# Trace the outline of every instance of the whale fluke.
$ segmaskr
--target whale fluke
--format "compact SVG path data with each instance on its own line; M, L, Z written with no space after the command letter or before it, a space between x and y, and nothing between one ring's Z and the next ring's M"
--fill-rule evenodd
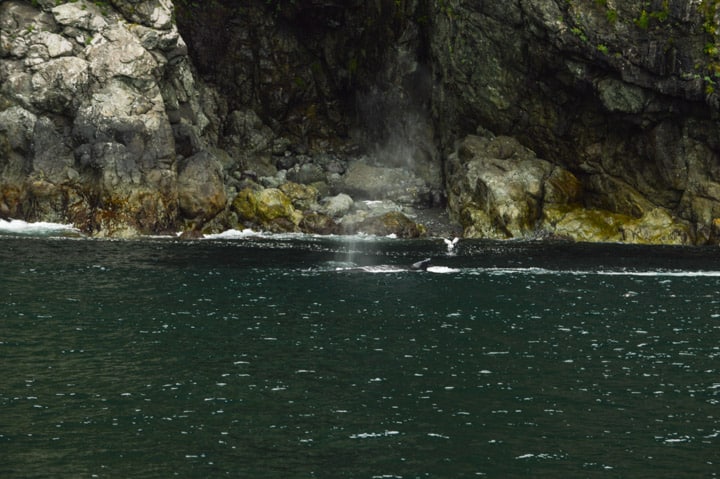
M411 267L412 270L425 271L426 271L431 262L431 258L427 258L425 259L412 264Z
M459 241L459 240L458 236L451 240L444 238L444 241L446 245L449 252L452 251Z

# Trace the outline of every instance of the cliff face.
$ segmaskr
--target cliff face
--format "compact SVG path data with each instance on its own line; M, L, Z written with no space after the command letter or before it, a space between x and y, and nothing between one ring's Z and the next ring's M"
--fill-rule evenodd
M528 0L493 6L488 2L444 2L436 7L430 34L437 87L433 93L435 116L447 148L457 138L479 126L516 138L543 158L570 170L581 182L580 206L640 218L658 208L676 219L676 227L690 221L689 234L698 236L681 240L703 242L714 235L713 223L718 216L718 66L716 2L671 1L655 2L601 1L588 2ZM551 233L559 217L544 217L542 210L537 217Z
M73 222L92 234L148 233L188 227L223 228L256 224L238 198L277 197L259 192L280 187L294 210L262 227L308 231L309 217L335 231L342 220L323 209L333 195L349 194L356 199L384 199L397 206L429 207L445 204L466 235L502 238L546 234L588 240L681 243L717 242L720 194L717 72L720 58L716 36L718 2L707 0L624 1L522 0L504 3L457 1L216 0L204 2L162 0L58 3L53 0L11 0L0 6L0 216ZM298 188L283 187L288 181L316 189L310 202L297 197Z
M178 200L178 172L172 118L183 112L195 122L203 115L197 105L198 94L190 71L185 45L173 22L171 2L163 0L153 0L135 5L130 2L113 2L114 7L86 2L60 3L49 1L6 1L0 4L0 106L0 215L33 220L70 221L89 233L112 234L165 231L176 224L180 206Z

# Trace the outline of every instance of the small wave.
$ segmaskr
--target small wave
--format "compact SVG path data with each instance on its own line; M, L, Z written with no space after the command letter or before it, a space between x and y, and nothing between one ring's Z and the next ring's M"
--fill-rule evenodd
M62 224L47 222L28 222L21 220L12 219L8 221L0 219L0 233L26 235L39 235L43 236L48 235L73 233L77 234L81 233L72 225L68 224Z
M397 435L401 433L398 431L387 430L383 432L374 432L354 434L348 436L352 439L361 439L376 438L392 436Z
M599 271L595 274L601 275L616 276L635 276L658 277L720 277L720 271L686 271L682 270L676 271L666 271L660 270L658 271Z
M460 268L444 266L429 266L424 272L440 274L463 273L473 275L521 275L538 276L542 275L557 276L616 276L639 277L720 277L720 271L619 271L567 270L557 270L534 267L522 268ZM358 266L353 264L340 264L333 268L336 271L358 271L370 273L394 273L415 271L408 267L389 265ZM634 294L630 291L629 295Z
M356 271L370 273L394 273L410 271L411 270L407 268L403 268L395 266L387 265L378 265L374 266L345 266L337 267L334 271Z
M391 265L383 265L361 266L343 264L335 267L335 271L355 271L378 274L386 273L415 272L420 273L424 271L417 271L408 267L404 267ZM461 269L442 266L429 266L424 272L442 274L454 273L461 272Z
M398 239L397 235L393 234L382 236L360 233L349 235L327 235L304 233L274 233L262 231L257 231L247 228L242 230L232 229L223 231L219 233L209 234L203 235L203 239L236 239L259 238L283 240L288 239L321 239L348 243L355 242L372 242Z
M606 276L671 277L720 277L720 271L666 270L643 271L625 270L558 270L536 267L517 267L515 268L471 268L467 270L475 274L516 275L520 274L531 275L567 275L588 276L593 275Z
M426 271L432 273L446 274L451 273L457 273L463 271L461 270L462 269L443 266L429 266Z
M566 457L566 454L562 453L536 453L538 454L530 453L525 454L521 455L515 457L516 460L541 459L545 460L550 459L560 460Z
M255 237L272 237L274 236L268 233L258 232L251 229L246 229L240 230L234 229L230 229L220 233L204 235L203 238L206 239L243 239Z

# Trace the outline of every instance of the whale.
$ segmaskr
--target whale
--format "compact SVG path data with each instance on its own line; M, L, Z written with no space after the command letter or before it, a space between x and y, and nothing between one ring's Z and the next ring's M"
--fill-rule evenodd
M431 258L427 258L425 259L412 264L410 267L411 270L418 271L426 271L431 262Z
M335 270L348 272L357 271L376 273L391 273L413 271L428 271L428 266L430 268L431 258L427 258L404 267L400 266L381 264L382 265L352 266L336 267Z

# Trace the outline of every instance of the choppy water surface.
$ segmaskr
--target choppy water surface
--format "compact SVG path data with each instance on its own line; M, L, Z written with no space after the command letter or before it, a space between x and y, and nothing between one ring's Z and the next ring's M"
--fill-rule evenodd
M461 242L455 255L448 255L443 242L326 238L248 238L177 242L173 240L105 241L3 237L0 246L0 477L241 477L264 478L343 477L351 478L576 477L688 478L715 477L720 473L720 253L716 249ZM405 266L430 255L435 261L428 272L409 271Z

